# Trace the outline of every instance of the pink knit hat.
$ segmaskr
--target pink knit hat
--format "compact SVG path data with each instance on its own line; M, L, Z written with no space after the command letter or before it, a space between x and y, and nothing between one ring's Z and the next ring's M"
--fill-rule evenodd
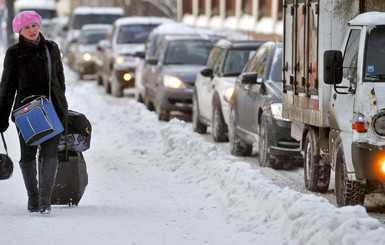
M23 11L16 15L13 20L13 29L15 33L20 33L21 29L25 26L33 23L37 23L40 27L42 23L42 21L41 16L37 13L34 11Z

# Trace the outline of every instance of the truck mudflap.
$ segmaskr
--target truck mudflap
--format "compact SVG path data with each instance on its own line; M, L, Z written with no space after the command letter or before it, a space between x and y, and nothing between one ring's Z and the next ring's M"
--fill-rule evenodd
M359 143L355 142L357 143L352 143L352 155L353 163L355 170L356 179L361 180L370 180L370 179L379 181L384 184L385 182L385 146L379 146L373 145L366 143Z

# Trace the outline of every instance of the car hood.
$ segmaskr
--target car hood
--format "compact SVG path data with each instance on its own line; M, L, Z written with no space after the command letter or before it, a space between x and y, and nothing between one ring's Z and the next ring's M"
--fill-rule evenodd
M85 52L94 53L96 52L96 46L94 45L78 45L78 50L83 53Z
M204 66L202 65L164 65L163 68L163 73L164 75L168 75L175 76L190 84L194 84L195 82L196 77L198 73Z
M115 52L118 54L129 54L134 55L136 51L137 52L140 51L144 51L144 44L116 44L115 48Z

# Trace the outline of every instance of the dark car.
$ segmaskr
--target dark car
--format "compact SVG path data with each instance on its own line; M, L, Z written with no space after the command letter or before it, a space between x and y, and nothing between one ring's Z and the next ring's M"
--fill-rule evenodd
M81 32L76 44L74 45L73 49L74 55L73 53L75 67L80 79L83 79L83 76L88 75L95 75L95 54L97 45L99 41L105 37L112 27L112 25L104 24L91 24L82 26Z
M192 96L193 88L197 74L204 65L211 49L216 40L204 35L185 35L181 36L177 35L169 36L165 36L158 46L155 52L155 56L147 59L147 62L152 66L151 72L147 72L142 75L143 82L146 90L145 96L146 106L155 108L160 120L169 120L171 110L187 113L191 113L192 105Z
M290 136L291 126L291 122L282 117L282 44L278 42L265 42L256 52L237 79L231 101L229 132L230 150L233 155L251 155L253 144L258 145L259 164L262 166L270 166L274 168L282 168L285 162L288 162L297 164L301 157L299 143Z
M228 140L228 125L230 110L230 99L233 91L237 76L242 72L243 68L263 42L259 41L231 41L226 39L222 39L216 43L210 52L206 65L197 76L194 88L192 121L194 131L200 133L206 133L207 126L211 126L211 131L214 141L220 142Z

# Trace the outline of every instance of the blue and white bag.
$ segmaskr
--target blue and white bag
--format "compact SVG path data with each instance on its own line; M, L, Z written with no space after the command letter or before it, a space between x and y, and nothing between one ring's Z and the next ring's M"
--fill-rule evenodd
M32 99L32 101L28 102L14 111L13 115L15 119L15 122L22 135L24 140L27 145L39 145L45 141L64 131L63 125L59 119L55 110L52 103L44 96L31 96L22 101L27 101Z

